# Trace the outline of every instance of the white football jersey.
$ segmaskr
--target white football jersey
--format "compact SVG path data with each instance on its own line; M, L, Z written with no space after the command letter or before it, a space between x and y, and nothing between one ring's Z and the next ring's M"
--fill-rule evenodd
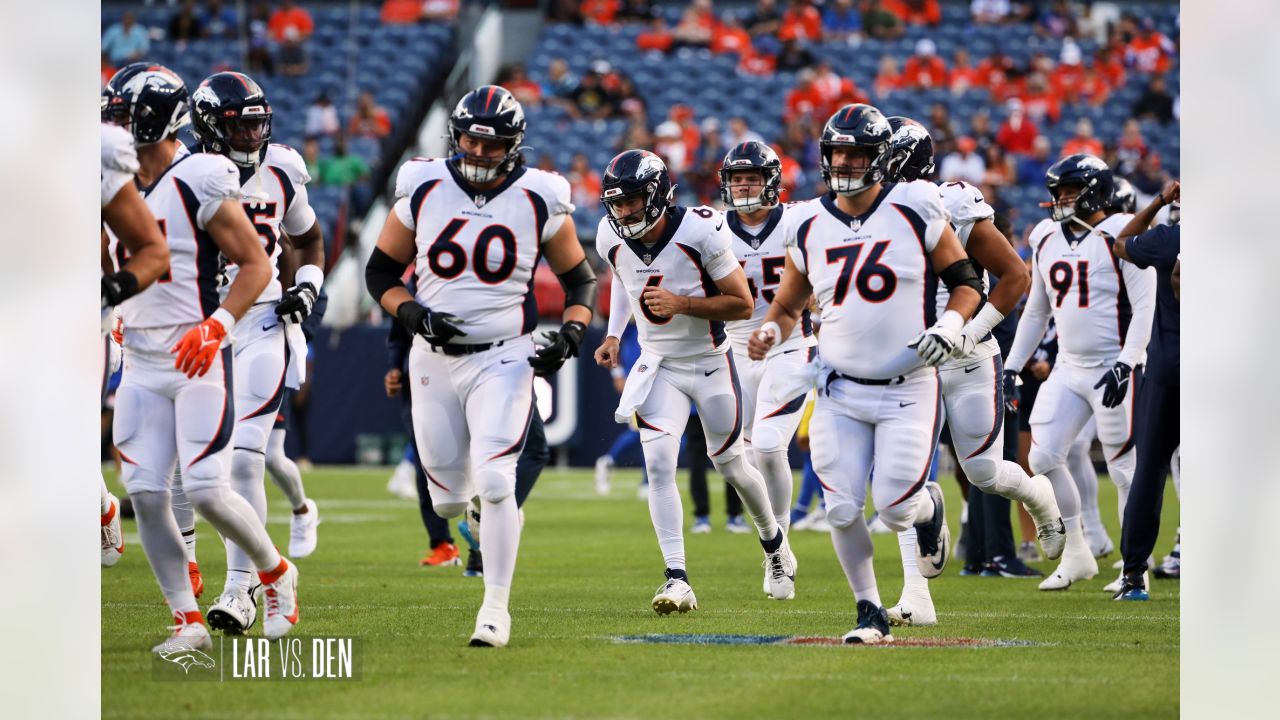
M939 183L939 191L943 205L948 214L950 224L965 249L975 223L981 220L994 218L994 209L988 204L978 188L962 181ZM938 297L937 312L939 316L943 313L950 299L950 293L944 283L938 286ZM986 272L982 270L981 279L984 295L989 288Z
M139 163L133 138L127 130L119 126L101 123L101 207L106 207L125 184L133 180L139 168Z
M1148 339L1154 304L1155 271L1151 268L1144 270L1113 256L1109 237L1114 238L1133 216L1128 214L1115 214L1098 223L1095 232L1085 232L1076 225L1045 220L1038 224L1029 237L1033 249L1032 286L1024 314L1040 312L1046 305L1057 325L1058 349L1057 362L1084 367L1110 365L1120 357L1125 346L1131 322L1145 324ZM1145 357L1145 339L1132 353L1129 364L1136 365Z
M416 235L416 301L433 310L452 314L464 320L459 328L467 334L454 340L460 344L477 344L512 339L533 331L538 317L532 282L543 244L552 238L573 210L568 181L560 175L522 166L511 172L497 188L483 192L475 190L446 161L420 158L409 161L399 169L396 185L395 215Z
M640 299L645 286L661 286L674 294L696 297L711 297L721 294L714 283L733 273L740 266L732 250L732 236L722 215L711 208L673 206L667 215L666 225L660 238L649 246L635 239L622 239L614 231L607 218L601 218L596 238L596 249L600 256L606 259L625 290L637 327L641 348L667 358L687 358L725 352L728 348L725 322L679 314L666 318L656 317Z
M221 254L212 237L204 228L226 199L240 200L239 170L230 160L220 155L197 153L177 160L150 186L141 190L144 200L160 225L169 247L170 262L168 271L147 289L124 302L120 307L125 327L138 329L174 326L201 322L219 307L218 279ZM125 247L112 239L117 260L122 265L127 258Z
M310 180L303 157L291 147L279 144L269 144L265 155L255 174L251 169L238 167L241 186L241 197L245 210L258 233L270 262L272 278L256 302L271 302L281 300L282 289L278 279L278 259L281 252L280 238L282 233L294 236L303 234L315 224L316 214L310 206L305 186ZM224 297L239 269L234 263L227 263L223 270L224 277L221 291Z
M949 220L936 185L923 180L906 183L885 183L867 212L854 218L838 208L832 194L790 206L784 221L786 246L796 267L809 278L821 311L820 355L827 364L844 375L866 379L889 379L919 368L924 363L908 344L936 322L938 281L930 256Z
M752 317L747 320L727 322L726 329L730 340L738 351L744 354L751 334L762 325L782 276L786 251L780 226L786 209L786 205L779 205L771 210L762 226L754 231L746 227L737 211L729 210L724 213L726 223L733 236L733 253L744 270L755 305ZM806 307L790 338L778 345L806 347L816 344L809 311Z

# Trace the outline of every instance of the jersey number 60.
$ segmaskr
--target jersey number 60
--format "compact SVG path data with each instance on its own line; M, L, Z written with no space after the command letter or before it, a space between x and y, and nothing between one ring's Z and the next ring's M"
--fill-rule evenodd
M511 277L516 265L516 240L513 232L504 225L494 224L481 230L474 243L473 269L478 279L487 284L497 284ZM467 265L467 256L465 248L453 240L469 220L454 218L442 231L429 248L427 254L429 267L438 276L447 281L462 274ZM490 245L494 240L500 240L503 253L497 268L489 268L488 258Z

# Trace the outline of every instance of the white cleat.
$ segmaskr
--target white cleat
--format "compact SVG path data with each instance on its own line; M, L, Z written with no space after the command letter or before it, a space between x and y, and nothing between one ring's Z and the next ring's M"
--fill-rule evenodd
M119 500L114 496L109 494L110 505L107 513L102 515L101 534L101 567L112 567L118 562L124 551L125 547L121 528Z
M763 565L765 570L765 590L770 599L777 600L790 600L795 598L795 568L794 557L784 536L783 544L776 552L766 553Z
M317 528L321 521L316 503L308 498L304 502L308 512L300 514L292 514L290 523L289 557L297 559L304 558L313 553L317 546L318 540Z
M891 643L894 639L890 632L888 620L884 609L867 600L859 600L857 604L857 626L842 637L845 644L878 644Z
M1113 595L1121 591L1124 580L1124 574L1122 571L1118 578L1105 586L1102 590ZM1150 579L1148 571L1143 573L1143 588L1150 588Z
M1095 559L1087 553L1081 556L1066 552L1056 570L1038 585L1040 590L1049 591L1066 590L1074 582L1087 580L1092 578L1098 573L1098 567Z
M213 645L210 633L203 623L198 610L190 613L174 612L175 625L169 627L173 632L165 641L153 647L151 651L167 659L171 654L193 650L209 649Z
M475 630L469 641L469 647L504 647L508 644L510 635L510 614L505 611L489 609L482 607L477 617Z
M255 624L257 616L257 608L253 592L236 589L225 589L206 613L207 621L210 627L230 635L243 635Z
M902 595L898 604L885 610L891 626L931 626L937 624L937 616L928 586L927 580L913 578L904 586Z
M413 463L403 459L397 466L387 484L387 491L394 496L407 500L418 500L418 495L416 484L416 469Z
M1024 507L1032 518L1037 528L1037 535L1046 558L1051 560L1058 559L1064 551L1066 542L1066 531L1054 493L1051 481L1044 475L1034 475L1029 478L1029 489L1035 498L1024 503Z
M1108 535L1103 534L1099 537L1091 538L1089 542L1094 557L1099 559L1108 556L1116 549L1113 542Z
M765 570L762 588L765 595L770 595L770 576L767 557L764 565ZM787 541L787 548L793 571L793 582L795 573L798 569L798 562Z
M604 496L609 494L611 490L611 473L614 463L612 457L608 455L602 455L595 461L595 490L598 495Z
M667 615L674 612L685 613L697 609L697 602L691 587L686 581L678 578L669 578L658 590L652 601L653 610L661 615Z
M1053 560L1061 557L1064 551L1066 543L1066 529L1064 523L1060 517L1055 520L1045 524L1036 526L1037 534L1045 559Z
M931 482L925 484L926 491L933 501L933 512L930 520L915 524L917 536L917 561L922 576L926 578L936 577L943 572L950 556L951 538L945 515L945 504L942 491L937 483Z
M298 569L293 563L283 560L287 565L287 569L274 582L266 583L262 572L258 575L264 580L263 589L264 606L266 614L263 627L263 634L269 639L276 639L288 634L297 623L300 615L297 595Z

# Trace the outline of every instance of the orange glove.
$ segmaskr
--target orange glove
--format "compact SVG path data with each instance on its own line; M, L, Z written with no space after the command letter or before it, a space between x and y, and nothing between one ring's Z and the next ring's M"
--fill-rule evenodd
M228 333L228 325L234 328L234 320L230 313L223 308L219 308L208 318L187 332L169 352L178 354L174 367L191 378L205 375L212 365L224 339Z

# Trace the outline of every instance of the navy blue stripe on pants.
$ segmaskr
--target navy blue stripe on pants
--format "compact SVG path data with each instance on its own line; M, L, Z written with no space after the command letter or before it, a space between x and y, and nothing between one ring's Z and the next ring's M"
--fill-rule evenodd
M1147 560L1152 554L1158 537L1165 483L1173 453L1180 444L1180 385L1163 383L1146 375L1138 387L1134 413L1136 466L1123 518L1121 547L1124 558L1125 575L1138 575L1145 569Z

